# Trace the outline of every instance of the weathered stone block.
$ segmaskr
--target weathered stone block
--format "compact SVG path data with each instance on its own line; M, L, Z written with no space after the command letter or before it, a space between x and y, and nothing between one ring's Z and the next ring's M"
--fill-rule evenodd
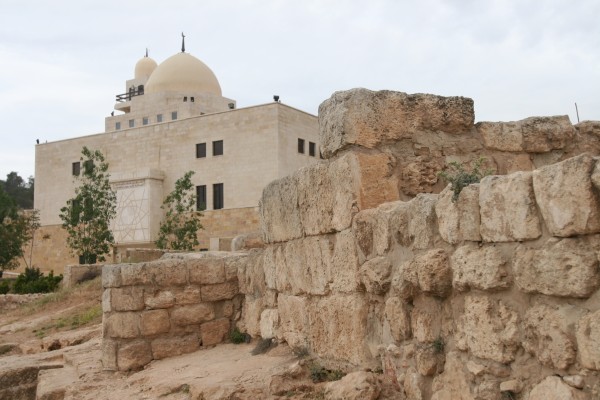
M187 286L182 290L177 292L174 297L175 303L179 305L183 305L196 304L201 302L201 296L200 287L196 286Z
M140 328L141 334L145 336L149 336L168 332L170 329L170 323L168 311L162 309L160 310L154 310L146 311L141 313L140 324Z
M111 308L116 311L138 311L144 309L144 288L134 286L132 287L113 288L110 295L111 299Z
M324 158L330 158L336 153L354 145L370 148L376 148L383 143L392 140L406 139L424 131L440 131L453 134L467 133L473 126L474 119L473 100L462 97L446 97L424 94L411 94L389 91L374 92L366 89L353 89L348 91L336 92L319 106L320 144Z
M283 178L273 181L266 186L263 191L259 206L261 229L264 238L267 243L281 242L302 237L304 231L302 226L298 204L298 174L293 174Z
M280 245L267 245L264 251L263 260L263 269L266 286L269 289L277 289L277 265L284 262L283 257L283 247ZM240 290L242 293L244 292Z
M277 309L266 309L261 313L260 322L260 336L264 339L268 339L276 337L278 332L279 326L279 313Z
M576 351L574 344L570 339L571 333L568 328L569 324L567 317L569 311L565 308L561 310L556 310L544 305L537 305L527 311L524 319L525 331L523 346L525 350L535 355L542 364L559 369L565 370L575 361Z
M105 338L135 338L139 336L139 320L140 316L139 313L133 312L123 312L121 313L113 313L104 320L103 326Z
M175 303L175 296L172 291L168 290L162 290L153 293L151 292L146 292L144 302L146 307L152 309L159 309L168 308L172 307Z
M243 306L240 329L253 336L260 336L260 317L264 307L263 301L263 297L254 298L251 296L246 296ZM280 295L279 298L280 300L283 295ZM292 345L288 340L288 344Z
M378 385L378 381L376 377L373 373L362 371L356 371L348 374L338 381L330 382L325 385L325 393L324 395L326 400L337 400L341 399L348 400L376 400L379 396L381 391Z
M507 261L499 250L493 245L485 245L482 247L476 244L467 244L467 245L459 247L451 257L451 263L453 274L453 287L462 291L472 289L487 290L491 290L508 288L512 284L512 279L507 270Z
M199 350L200 342L196 333L192 333L181 337L164 337L158 338L152 341L151 344L152 355L154 359L161 359L189 353Z
M441 249L434 249L416 257L403 269L404 279L408 280L413 286L423 293L443 298L447 296L452 287L452 271L450 267L448 257L445 251Z
M230 328L230 323L229 319L225 318L221 318L216 320L204 323L200 327L200 334L202 345L205 346L214 345L225 341L228 336Z
M430 345L417 349L415 357L416 367L417 371L423 376L431 376L435 374L438 370L438 366L443 360L443 355L439 353L433 346Z
M226 281L225 270L225 262L223 258L210 258L200 258L187 261L187 267L188 267L190 283L199 284L213 284L222 283Z
M112 311L111 304L111 290L113 289L108 288L103 290L102 297L102 311L105 313Z
M358 275L359 265L357 252L353 232L349 229L338 233L331 238L333 246L333 252L329 274L329 287L333 292L346 293L353 292L357 290L359 283Z
M247 257L246 254L235 254L224 259L225 263L224 270L225 268L225 281L233 281L238 280L238 270L244 266L247 261ZM260 238L261 245L260 248L264 248L264 244ZM249 250L253 247L246 249ZM258 235L258 233L255 234Z
M490 149L503 151L536 153L549 151L566 147L574 136L575 132L574 128L571 123L568 116L537 117L531 117L523 120L511 122L481 122L476 125L478 132L482 135L485 146Z
M477 357L504 363L508 363L514 360L519 343L519 317L517 313L502 302L487 297L470 295L465 296L464 313L457 324L461 333L465 337L467 346L471 353Z
M117 355L118 365L119 370L123 371L136 370L141 368L152 360L152 353L150 345L144 340L136 340L131 342L120 344Z
M378 257L365 262L360 269L360 278L363 285L364 285L367 292L380 295L384 294L389 290L391 282L391 271L392 267L390 262L384 257Z
M533 184L537 203L547 227L552 235L563 237L600 232L600 200L591 179L591 175L597 161L587 154L579 155L559 163L543 167L533 172Z
M435 205L437 201L438 195L434 194L419 194L415 198L408 202L399 201L382 206L382 211L388 214L391 233L396 240L400 245L414 249L427 249L433 246L435 239L438 234L438 229L436 224Z
M238 284L235 280L232 282L227 282L218 284L203 286L201 288L201 296L203 301L209 302L232 299L236 295L239 293Z
M515 254L513 268L516 282L519 288L526 292L533 293L540 293L554 296L588 298L600 285L600 272L598 268L598 258L597 253L585 238L579 239L550 239L542 249L531 249L524 246L519 246Z
M529 394L528 400L591 400L590 396L584 392L576 389L566 384L559 376L548 376L541 382L534 387Z
M213 308L210 304L201 303L201 304L178 306L173 309L171 313L171 320L174 325L182 326L196 324L206 322L212 320L215 316Z
M479 198L481 221L480 231L483 241L490 242L506 242L536 239L541 236L541 228L540 219L537 211L532 184L532 172L518 172L507 176L488 176L483 178L480 183Z
M239 292L245 294L250 294L254 295L260 293L264 293L266 290L266 286L264 268L264 255L262 251L252 251L245 260L243 268L239 269L238 281L232 280L227 282L227 286L223 287L233 287L239 283Z
M150 276L153 283L154 284L161 287L185 285L188 281L186 264L191 261L189 259L184 262L179 259L161 259L156 261L146 264Z
M294 349L307 348L309 343L309 319L308 300L304 297L286 295L281 293L278 298L278 306L280 319L281 335L284 340L288 343L290 347Z
M104 265L102 268L102 285L104 288L119 287L121 286L121 265Z
M413 309L412 309L410 318L412 335L419 343L432 343L441 337L442 321L442 311L440 302L430 297L421 297L416 300Z
M439 195L435 208L440 236L448 243L455 244L465 241L481 241L480 226L479 185L480 184L472 184L462 189L456 202L452 201L453 193L450 186L446 187Z
M595 370L600 370L600 311L596 311L581 318L578 323L577 328L576 335L580 361L583 367Z
M104 338L102 342L102 364L103 370L112 371L118 370L117 359L117 355L118 341Z
M137 264L120 264L121 285L123 286L144 285L148 285L152 284L152 278L147 267L146 268L147 263L141 263Z
M411 338L411 332L410 309L407 303L397 297L392 296L386 300L385 309L385 317L389 325L391 334L394 340L398 343Z

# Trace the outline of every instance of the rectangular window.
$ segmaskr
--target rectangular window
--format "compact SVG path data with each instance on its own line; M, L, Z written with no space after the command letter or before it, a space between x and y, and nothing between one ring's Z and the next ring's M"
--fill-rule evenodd
M298 153L304 154L305 152L305 140L299 138L298 141Z
M121 128L121 122L116 122L115 125L115 130L120 130Z
M163 116L162 114L158 114L156 118L158 124L159 123L163 121Z
M223 155L223 140L218 140L220 141L213 141L213 156L216 156Z
M197 211L201 211L206 210L206 185L199 185L201 186L196 186L196 207Z
M187 96L184 96L183 101L186 102L187 102Z
M191 102L195 102L195 98L193 97L191 97L190 100Z
M130 121L129 119L129 127L132 128L135 126L134 121L132 118Z
M316 154L316 144L312 142L309 142L309 156L313 156L313 158Z
M200 143L196 144L196 158L202 158L206 157L206 143Z
M173 111L171 114L171 119L173 120L177 120L177 111Z
M72 175L75 176L79 176L80 174L80 170L81 166L80 162L75 162L73 163L72 164Z
M143 125L148 125L149 123L149 118L147 117L143 117Z
M224 207L224 203L223 199L224 195L224 190L223 183L218 183L220 184L213 184L213 208L214 210L221 209Z

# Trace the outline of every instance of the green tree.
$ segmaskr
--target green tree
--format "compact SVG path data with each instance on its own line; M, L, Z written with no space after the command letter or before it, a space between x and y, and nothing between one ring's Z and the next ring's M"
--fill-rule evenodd
M18 266L18 258L23 254L22 247L24 241L22 229L22 224L19 223L19 217L18 208L14 200L0 186L0 276L2 275L2 271L14 269Z
M7 174L7 181L0 181L0 185L8 195L14 199L18 207L25 209L33 209L34 191L34 177L29 177L27 182L14 171Z
M105 261L105 255L109 253L110 247L114 242L114 237L110 228L110 223L116 214L116 194L112 189L109 182L108 166L102 153L97 150L93 151L84 146L82 150L81 165L81 173L76 177L76 181L79 185L75 190L75 196L67 201L67 205L61 209L60 217L63 222L62 226L68 233L67 242L73 253L80 255L80 263L94 263L98 261Z
M191 181L191 177L195 172L189 171L175 182L175 188L165 199L161 207L165 212L165 217L160 226L159 231L159 237L155 244L162 249L185 250L190 251L199 244L197 237L197 232L202 226L199 219L202 215L200 212L196 211L196 197L193 191L193 185Z

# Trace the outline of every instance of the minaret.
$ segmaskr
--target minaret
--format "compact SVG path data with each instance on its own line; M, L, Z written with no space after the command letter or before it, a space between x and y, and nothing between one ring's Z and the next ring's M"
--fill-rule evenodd
M185 36L183 32L182 33L182 45L181 49L182 53L185 53Z

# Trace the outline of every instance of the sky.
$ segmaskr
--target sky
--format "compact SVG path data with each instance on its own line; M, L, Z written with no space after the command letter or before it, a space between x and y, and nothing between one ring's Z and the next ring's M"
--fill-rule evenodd
M336 91L360 87L371 89L470 97L475 101L475 121L516 121L530 116L567 115L577 124L575 102L578 106L580 120L600 120L600 0L358 0L227 0L113 1L71 0L0 0L0 180L13 170L25 178L34 175L36 138L42 143L104 132L104 119L113 110L116 95L125 91L125 80L133 78L135 63L143 56L146 48L158 64L181 50L181 31L186 34L186 51L206 63L218 77L224 97L236 99L238 108L267 103L277 93L283 103L317 115L318 105Z

